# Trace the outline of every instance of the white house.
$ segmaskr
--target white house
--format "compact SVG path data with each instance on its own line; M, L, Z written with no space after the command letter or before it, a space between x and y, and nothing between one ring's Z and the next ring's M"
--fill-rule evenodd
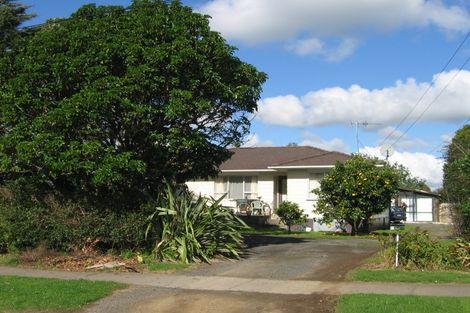
M225 194L224 205L237 209L237 200L244 199L260 199L274 209L283 201L291 201L297 203L309 217L309 228L313 227L317 230L326 227L314 222L315 215L313 211L317 198L311 191L319 186L319 182L330 169L338 162L344 162L349 159L350 155L338 152L324 150L308 146L296 146L294 147L268 147L240 148L230 149L233 153L232 157L220 166L220 175L215 179L191 181L187 182L189 190L200 194L217 198Z

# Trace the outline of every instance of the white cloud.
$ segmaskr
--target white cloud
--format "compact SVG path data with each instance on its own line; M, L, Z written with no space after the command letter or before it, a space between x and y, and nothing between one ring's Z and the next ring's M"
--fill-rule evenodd
M288 45L288 50L292 51L298 55L303 56L315 54L325 57L329 61L336 62L344 59L351 55L355 50L358 44L358 40L354 38L346 38L342 40L338 46L334 47L327 47L325 43L319 39L314 37L306 39L301 39L296 41L292 44Z
M426 83L418 83L412 78L405 82L399 81L393 86L380 89L368 89L355 84L346 89L338 87L332 87L310 92L303 96L290 95L267 98L259 101L257 118L268 124L302 127L312 125L348 124L352 121L367 121L389 125L398 123L415 105L417 101L430 84ZM420 121L459 121L466 117L470 116L470 71L462 71L424 115ZM419 116L448 83L457 72L453 70L434 77L435 81L426 96L411 114L407 121L412 121Z
M243 147L266 147L273 146L273 142L270 140L261 140L259 136L256 134L251 134L253 135L249 135L247 140L243 145Z
M266 42L300 39L303 34L310 38L340 38L344 39L354 37L361 33L390 31L406 27L422 27L430 25L436 26L445 31L467 31L470 27L470 15L463 7L446 5L441 0L325 0L211 0L197 10L201 12L212 16L211 25L215 30L219 31L227 38L251 44ZM298 42L301 53L318 53L318 39L309 39ZM355 46L350 45L349 50L354 50Z
M289 45L289 49L293 51L297 54L301 56L303 56L311 54L324 54L325 52L324 47L324 43L320 40L317 38L310 38L308 39L302 39L298 40L293 44Z
M325 140L320 137L319 136L309 132L303 132L302 137L303 141L299 145L306 146L312 146L331 151L335 151L344 152L348 153L350 150L344 141L338 138L334 138L330 140Z
M417 152L416 153L404 152L395 152L388 160L392 163L398 163L403 165L409 169L412 175L424 179L431 188L435 189L442 186L443 170L444 161L430 154ZM382 158L379 147L366 147L360 152L370 155Z

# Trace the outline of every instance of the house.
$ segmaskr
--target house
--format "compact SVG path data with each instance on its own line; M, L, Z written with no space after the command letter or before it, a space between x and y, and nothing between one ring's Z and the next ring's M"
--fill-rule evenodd
M275 210L282 201L291 201L297 203L305 212L308 216L309 221L308 226L316 230L328 228L327 226L314 223L317 216L313 212L317 197L311 190L319 187L319 182L331 168L335 166L336 162L344 162L349 159L350 155L338 152L330 151L308 146L294 146L292 147L268 147L238 148L230 149L233 153L232 157L220 166L220 175L214 179L191 181L187 182L188 189L196 193L217 198L225 194L224 205L237 209L237 200L246 199L260 199Z

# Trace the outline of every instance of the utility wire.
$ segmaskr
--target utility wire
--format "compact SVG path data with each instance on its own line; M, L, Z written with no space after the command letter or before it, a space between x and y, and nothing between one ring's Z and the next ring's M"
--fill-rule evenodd
M448 143L452 142L449 140L445 140L441 142L430 150L428 153L429 154L433 153L436 150L442 146L447 143ZM470 122L470 118L468 118L468 119L464 121L461 127L458 128L460 128L464 126L469 122Z
M438 99L461 72L470 60L470 56L469 56L462 65L459 69L443 88L441 90L437 95L427 106L421 113L399 137L388 147L392 147L400 141L408 132L423 116Z
M381 141L381 145L382 144L388 140L399 128L408 118L421 102L430 90L435 82L442 74L447 68L452 61L470 36L470 31L469 31L454 52L447 62L445 64L441 70L433 79L426 90L425 91L420 97L409 112L404 116L393 130L388 134L386 138Z

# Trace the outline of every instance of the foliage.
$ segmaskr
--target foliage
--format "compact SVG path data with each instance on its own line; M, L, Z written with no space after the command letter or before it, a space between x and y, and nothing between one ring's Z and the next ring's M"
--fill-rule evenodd
M354 270L348 274L348 279L360 281L400 282L445 284L448 283L455 283L470 284L470 273L446 271L408 271L393 269L388 269L372 270L359 268Z
M26 11L31 6L25 6L13 0L0 0L0 55L4 53L7 49L11 49L15 41L19 34L18 28L23 22L28 20L35 16L35 14L27 14Z
M9 194L9 189L2 187L0 191L1 195L0 200L0 248L5 252L37 247L40 243L49 248L68 251L90 247L103 250L112 249L132 249L148 247L148 242L145 238L145 228L147 224L146 218L149 213L143 209L118 212L107 209L98 209L90 207L84 207L60 197L48 194L44 199L33 199L26 197L21 197L17 195L28 195L28 190L13 191Z
M217 200L205 198L201 196L197 196L183 189L173 188L167 185L166 191L159 201L159 205L149 217L150 222L147 229L147 234L156 239L154 252L158 261L178 261L184 263L203 261L209 262L212 257L219 255L238 258L240 249L243 244L243 238L240 231L247 227L245 223L236 217L232 210L221 205L223 197Z
M125 287L125 285L112 282L77 280L68 280L40 278L5 276L0 276L0 288L1 292L0 303L0 311L5 312L22 311L26 311L30 312L35 311L58 311L78 309L89 303L109 295L112 291Z
M446 151L445 157L443 191L443 197L454 205L454 232L459 236L470 238L470 125L467 125L457 131Z
M401 232L398 248L399 260L399 266L408 269L437 269L456 268L456 261L449 252L449 247L436 240L431 239L428 232L417 229L413 232ZM394 263L396 248L395 236L391 234L388 236L382 236L378 238L384 249L390 253L384 253L389 259L388 261L390 265Z
M431 188L426 184L425 180L412 176L408 168L407 168L401 164L395 163L393 166L397 172L397 173L399 177L399 187L404 188L410 189L417 190L431 191Z
M36 28L34 33L4 59L0 59L0 158L0 180L14 180L20 177L40 186L95 205L99 203L108 209L125 210L149 201L162 186L162 181L180 182L193 178L215 175L219 165L230 156L227 146L238 144L250 126L249 115L256 110L262 84L267 76L234 55L235 48L228 45L219 33L210 30L208 17L195 12L178 1L169 2L160 0L135 0L129 7L84 5L68 19L52 20Z
M398 295L364 294L355 294L353 295L344 295L340 297L336 312L339 313L392 313L401 312L424 313L437 313L460 312L468 312L470 308L470 297L451 297Z
M453 138L451 143L447 148L446 154L445 156L446 162L444 166L444 195L449 202L458 204L463 203L470 199L470 170L465 165L467 161L470 150L470 125L467 125L458 130Z
M282 201L279 205L275 212L279 217L282 223L288 226L288 233L292 232L291 231L291 226L293 225L306 223L308 217L304 213L302 209L299 208L298 204L288 201Z
M322 215L321 223L331 223L336 220L341 225L350 224L352 228L352 234L355 235L362 224L367 223L370 217L374 214L382 212L390 207L390 202L392 197L397 191L399 180L396 170L391 165L385 164L379 167L377 160L367 158L360 155L355 155L343 164L338 162L325 178L320 183L320 188L313 191L319 196L315 212Z
M450 253L463 268L470 268L470 241L461 238L457 238L455 244L451 246Z

